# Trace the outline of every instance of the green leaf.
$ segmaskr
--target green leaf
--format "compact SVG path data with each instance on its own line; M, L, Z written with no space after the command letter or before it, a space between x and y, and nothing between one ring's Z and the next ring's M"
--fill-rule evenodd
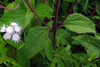
M89 61L93 60L96 55L96 53L92 53L88 59Z
M6 7L6 8L13 9L15 7L13 3L9 3ZM4 10L4 14L8 12L8 10Z
M85 11L88 6L89 0L86 0L86 3L84 9Z
M47 5L45 4L41 4L36 8L35 9L36 13L41 17L44 18L42 17L47 17L52 18L52 14L53 10Z
M76 0L65 0L63 1L73 2Z
M24 29L25 28L26 28L29 23L30 23L32 18L33 18L33 13L29 11L28 10L25 16L25 20L24 23L22 27L23 27L23 28L22 32Z
M35 6L35 0L29 0L29 2L32 8ZM25 5L26 8L31 11L30 7L27 5L25 1L23 1Z
M96 51L100 53L100 39L98 39L95 37L87 35L82 35L78 36L72 38L77 41L85 47L93 51Z
M25 62L28 62L26 61L33 57L38 53L45 48L48 42L47 39L48 41L48 35L49 29L41 26L35 26L37 27L33 27L33 28L29 30L28 35L26 38L25 45L22 49L19 50L17 55L18 57L19 64L21 64L21 65L25 64ZM23 55L23 56L22 57L22 55ZM23 64L22 64L22 63L23 63Z
M62 60L59 58L57 63L57 67L65 67L65 66Z
M12 46L16 48L18 48L23 45L22 44L21 42L15 43L14 41L10 40L5 40L6 42L7 43Z
M4 57L6 58L0 58L0 64L2 62L3 63L8 67L8 66L10 63L14 65L16 67L16 66L19 67L21 66L13 59L9 57Z
M10 58L6 58L6 62L12 63L14 65L18 67L20 67L20 65L13 59L9 57Z
M33 27L28 33L28 35L26 40L26 44L24 48L22 48L26 50L25 53L27 55L27 59L28 57L29 59L33 57L35 55L40 51L45 48L46 44L47 44L46 40L48 39L48 34L49 30L46 28L39 26L37 27ZM37 34L36 35L36 33L37 33ZM34 52L33 53L33 51L34 51Z
M72 39L71 38L70 34L66 32L66 31L62 29L58 29L57 32L57 36L56 34L57 38L56 37L57 41L56 45L59 46L59 44L65 45L71 42Z
M99 7L96 11L100 18L100 9ZM95 9L96 8L99 6L99 2L98 1L95 5Z
M71 14L70 14L65 21L63 25L64 26L70 30L71 31L78 33L95 33L96 31L95 30L94 23L86 17L81 14L75 13Z
M0 43L0 57L5 58L6 56L6 46L5 48L4 44Z
M86 59L87 58L88 58L87 54L83 53L77 53L73 54L74 57L79 60L82 58Z
M73 67L73 63L69 60L62 59L63 63L64 63L65 67Z
M6 44L5 43L1 34L0 35L0 43Z
M0 27L2 27L3 24L8 25L11 23L9 22L15 22L21 25L22 27L22 32L24 30L26 26L30 23L33 16L33 13L31 12L27 12L27 13L24 11L20 9L14 11L10 11L3 15L0 20L1 20L0 24L1 26Z
M53 57L53 46L50 40L48 40L48 42L46 46L45 51L47 57L52 63Z
M18 23L22 26L24 24L25 16L26 15L25 11L21 10L22 9L18 9L14 11L10 11L3 15L0 19L1 23L0 21L0 25L4 25L2 24L8 25L11 23L9 22L14 22Z
M100 53L99 52L88 49L87 50L87 54L89 58L92 54L95 54L94 58L100 57L99 56Z
M66 48L66 52L70 50L71 46L68 44Z

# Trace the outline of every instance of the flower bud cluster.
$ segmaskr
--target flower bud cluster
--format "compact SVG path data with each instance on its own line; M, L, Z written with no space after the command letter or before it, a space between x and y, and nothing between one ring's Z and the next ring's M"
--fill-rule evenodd
M12 41L15 41L13 42L18 43L20 41L21 37L20 38L21 31L21 27L18 23L12 22L11 24L6 26L4 24L2 27L0 31L1 33L5 33L3 36L3 37L5 40L10 39L12 39Z

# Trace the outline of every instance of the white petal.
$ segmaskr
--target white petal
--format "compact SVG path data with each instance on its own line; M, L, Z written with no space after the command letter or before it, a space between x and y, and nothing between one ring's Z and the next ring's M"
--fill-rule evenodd
M20 33L21 29L21 27L19 26L15 26L14 28L16 32Z
M20 39L20 35L16 33L12 36L12 40L16 43L17 41L17 44Z
M12 21L11 26L17 26L18 24L14 22L13 23Z
M6 29L6 32L9 33L14 33L14 30L12 26L8 26Z
M1 32L6 32L6 28L4 24L0 31Z
M11 34L7 33L6 32L3 36L3 37L5 40L10 39L11 39Z

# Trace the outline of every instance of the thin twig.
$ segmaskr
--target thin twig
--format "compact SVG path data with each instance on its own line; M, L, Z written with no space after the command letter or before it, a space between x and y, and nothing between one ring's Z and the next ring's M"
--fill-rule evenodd
M59 8L59 4L60 0L56 0L55 13L54 21L53 25L54 31L53 44L54 51L56 48L56 42L55 44L56 40L56 36L57 26L58 14Z
M72 10L77 1L78 0L75 0L72 6L66 16L62 21L57 28L58 29L62 24L68 16Z
M48 27L53 30L53 28L52 28L45 23L38 15L31 6L28 0L25 0L25 1L32 11L32 13L33 11L35 15L39 18L42 23Z
M9 9L5 7L0 5L0 9L1 8L12 11L16 10L19 6L20 4L20 0L19 0L18 5L17 4L16 8L12 9Z
M93 12L89 18L90 20L91 18L95 12L100 6L100 3L98 7L97 5L97 7Z
M39 26L39 25L35 16L36 15L33 15L37 25Z
M100 59L100 57L97 58L91 61L92 62L96 61L96 60Z

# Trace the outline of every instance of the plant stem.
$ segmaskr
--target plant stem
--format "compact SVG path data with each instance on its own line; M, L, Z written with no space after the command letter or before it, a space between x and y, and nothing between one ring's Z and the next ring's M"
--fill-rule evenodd
M68 16L72 10L77 1L78 0L75 0L72 6L68 12L66 16L62 21L57 28L58 29L62 24Z
M28 0L25 0L25 1L32 11L32 13L33 11L35 15L39 18L42 23L48 27L53 30L53 28L52 28L45 23L37 14L31 6Z
M56 0L55 13L54 21L53 26L54 30L52 31L54 32L53 37L54 35L53 40L53 48L55 51L56 47L56 36L57 26L58 14L59 8L59 4L60 0Z
M91 61L92 62L96 61L96 60L100 59L100 57L97 58Z
M100 3L98 7L97 5L97 7L93 12L89 18L90 20L91 18L95 12L100 6Z
M37 25L39 26L39 25L35 16L36 15L33 15Z
M20 0L19 0L18 5L17 4L16 8L12 9L9 9L5 7L0 5L0 9L1 8L12 11L16 10L19 6L20 4Z

